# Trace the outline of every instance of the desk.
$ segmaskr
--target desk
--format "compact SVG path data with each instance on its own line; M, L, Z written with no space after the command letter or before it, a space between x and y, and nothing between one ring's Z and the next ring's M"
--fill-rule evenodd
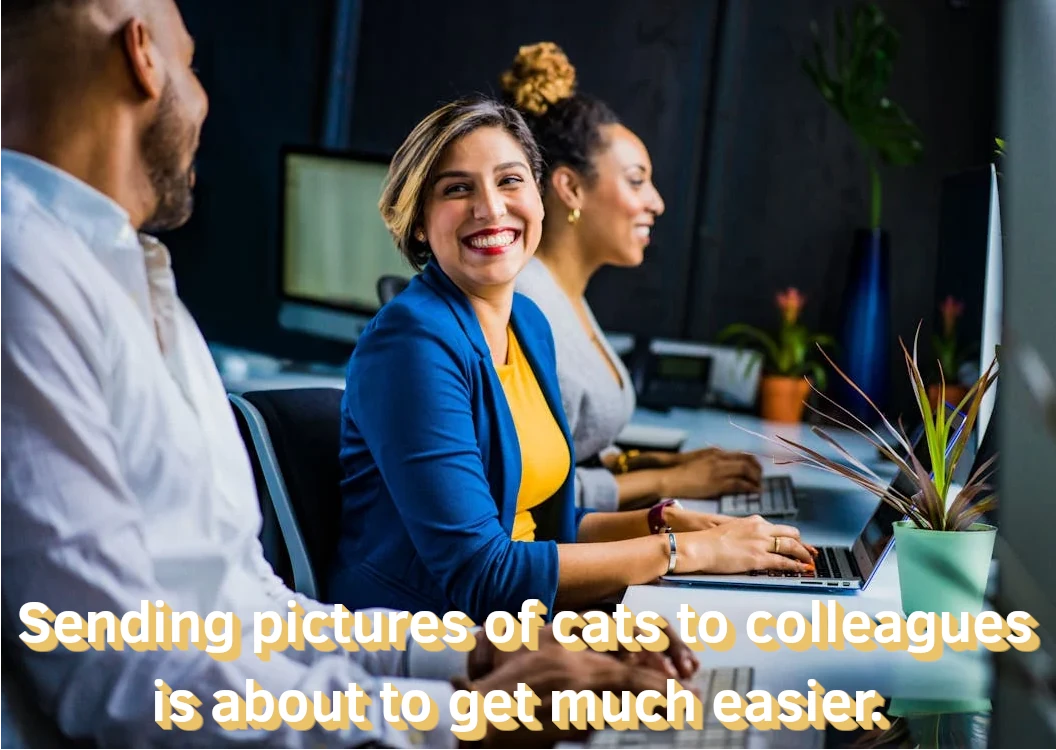
M852 691L876 689L883 696L911 700L936 699L976 701L989 695L991 655L985 650L956 653L946 646L938 662L922 662L907 652L889 652L879 647L873 652L822 650L795 652L782 645L777 652L765 652L748 639L745 625L750 613L798 611L810 619L812 600L837 600L847 612L858 610L873 615L885 611L902 613L896 553L890 551L865 591L826 596L819 591L793 591L704 587L665 584L629 587L622 601L632 612L653 611L677 627L676 614L683 602L700 614L709 610L723 612L738 635L735 645L726 652L701 651L703 665L755 667L755 687L773 693L788 689L806 691L808 679L815 678L824 688ZM782 465L776 462L791 456L787 449L749 433L756 432L774 439L779 433L833 458L837 452L803 425L777 425L752 417L712 411L675 410L668 414L637 411L633 423L682 429L687 432L686 450L713 445L726 449L743 450L760 456L765 474L789 474L800 493L800 516L793 522L805 540L813 543L850 545L876 507L878 500L837 475L799 465ZM878 457L874 448L865 440L846 429L831 431L843 447L885 479L894 477L896 467Z

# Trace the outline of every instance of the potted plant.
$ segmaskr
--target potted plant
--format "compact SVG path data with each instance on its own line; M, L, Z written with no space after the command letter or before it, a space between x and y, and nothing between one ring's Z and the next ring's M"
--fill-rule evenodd
M960 382L958 373L961 365L970 355L971 349L962 349L958 340L957 329L957 321L964 311L964 304L949 294L939 307L942 325L942 331L933 335L933 346L937 359L939 371L936 380L928 386L929 403L934 410L938 404L944 380L949 377L953 382L945 382L945 403L956 404L962 400L967 392L967 386Z
M849 24L841 7L835 11L835 35L830 66L816 22L811 24L814 56L802 59L803 70L832 110L847 124L865 154L868 170L870 195L868 225L855 231L841 318L844 327L840 333L843 349L841 358L849 375L875 402L885 406L888 391L890 330L889 269L889 236L882 226L882 187L880 165L910 165L916 163L923 152L920 132L904 111L886 95L899 45L899 36L876 5L862 4L857 7ZM843 387L841 395L849 408L860 418L871 416L871 407L852 390Z
M817 388L824 390L826 383L826 373L821 363L810 356L812 345L830 345L834 343L830 336L810 332L799 320L799 315L807 299L793 286L775 295L776 305L781 313L781 323L776 339L758 328L744 324L733 324L720 331L719 340L754 341L762 346L766 360L760 388L761 417L772 421L793 423L801 421L810 385L803 375L812 374Z
M996 358L952 410L946 407L945 383L940 382L941 400L937 407L931 407L917 361L916 339L912 355L899 340L922 420L930 471L917 457L900 420L897 430L877 408L881 426L874 429L832 400L827 398L843 415L828 418L836 424L856 431L911 480L913 494L895 489L839 445L838 441L818 426L812 430L836 449L842 458L835 460L782 436L776 439L796 453L792 461L837 473L871 492L903 514L906 519L894 524L902 603L905 612L981 612L996 533L996 528L978 521L996 506L997 498L987 483L996 454L975 470L964 486L955 490L952 480L970 438L984 397L997 378ZM875 406L848 376L829 360L837 373L871 405ZM963 413L963 423L951 445L951 435ZM880 436L885 428L890 437Z

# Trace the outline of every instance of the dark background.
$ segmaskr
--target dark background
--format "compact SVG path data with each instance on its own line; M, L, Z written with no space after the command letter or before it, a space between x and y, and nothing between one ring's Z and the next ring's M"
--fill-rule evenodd
M352 33L342 83L350 93L341 147L390 154L419 119L441 102L469 92L497 92L497 79L522 45L549 39L563 46L578 71L580 89L607 100L649 148L667 212L658 224L643 267L632 270L605 269L593 282L587 296L606 330L709 341L722 326L737 320L772 327L778 320L772 297L779 288L796 285L809 297L803 318L809 326L835 332L853 232L868 221L868 176L865 162L846 126L829 109L800 69L800 57L810 51L810 20L830 30L835 7L852 8L850 0L535 0L465 0L454 4L403 0L353 1ZM179 4L199 50L196 63L212 101L199 156L197 211L187 226L169 236L182 296L210 340L287 357L343 361L349 348L284 331L277 326L279 150L283 144L323 145L335 26L336 0L182 0ZM903 36L890 93L923 130L924 158L916 167L884 169L884 226L891 234L892 335L911 337L919 320L929 333L934 318L941 181L945 176L989 162L996 127L998 0L882 0L879 4ZM904 368L893 358L895 404L906 404Z

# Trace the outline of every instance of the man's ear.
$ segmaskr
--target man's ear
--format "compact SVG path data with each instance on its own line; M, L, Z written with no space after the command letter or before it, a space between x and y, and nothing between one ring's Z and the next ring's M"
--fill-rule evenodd
M142 19L132 18L124 26L122 36L123 49L128 60L133 81L146 97L153 99L160 98L164 84L164 75L162 70L160 54L147 25Z
M573 169L565 165L560 165L553 170L550 177L550 188L559 199L570 209L580 208L583 202L584 182L582 176Z

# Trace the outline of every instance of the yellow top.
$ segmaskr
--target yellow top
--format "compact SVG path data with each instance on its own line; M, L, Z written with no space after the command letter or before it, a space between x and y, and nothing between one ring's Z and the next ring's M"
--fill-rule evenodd
M571 459L567 443L532 370L511 328L508 332L508 350L507 363L496 367L514 421L521 454L521 479L517 501L517 510L512 535L513 541L534 541L535 523L530 511L551 497L560 489L569 472Z

